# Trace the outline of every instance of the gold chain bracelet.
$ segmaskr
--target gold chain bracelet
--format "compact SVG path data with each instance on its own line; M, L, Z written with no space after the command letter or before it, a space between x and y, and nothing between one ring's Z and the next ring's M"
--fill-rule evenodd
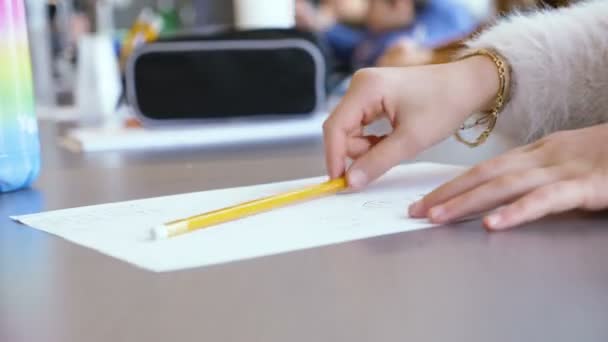
M484 112L482 116L471 126L467 126L466 123L461 126L461 130L472 128L482 124L487 125L486 129L473 141L469 141L463 138L458 130L455 134L455 138L460 142L472 148L477 147L486 142L496 125L500 113L503 109L508 99L510 87L510 75L511 71L510 67L504 58L495 51L487 49L480 49L466 54L458 59L459 60L475 56L488 56L496 65L499 78L499 88L493 108L488 111Z

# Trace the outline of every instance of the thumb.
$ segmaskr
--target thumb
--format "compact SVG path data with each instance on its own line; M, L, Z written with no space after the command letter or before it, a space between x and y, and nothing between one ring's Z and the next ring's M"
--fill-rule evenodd
M403 135L394 132L387 136L366 153L355 161L351 166L347 173L347 177L348 183L351 188L356 190L364 187L384 174L391 168L397 165L403 160L412 156L418 151L411 144L408 148Z

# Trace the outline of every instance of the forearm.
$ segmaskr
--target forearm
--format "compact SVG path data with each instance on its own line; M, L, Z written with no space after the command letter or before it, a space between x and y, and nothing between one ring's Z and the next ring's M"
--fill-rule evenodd
M512 69L511 99L502 114L498 124L498 128L523 143L536 139L554 131L582 127L608 121L608 1L596 0L570 8L553 11L538 12L530 15L516 15L506 19L468 43L468 48L491 48L496 50L508 60Z

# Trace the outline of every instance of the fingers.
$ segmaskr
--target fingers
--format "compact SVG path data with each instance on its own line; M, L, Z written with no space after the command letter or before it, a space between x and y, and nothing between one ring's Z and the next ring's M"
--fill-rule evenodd
M508 174L489 181L462 194L456 196L445 203L434 207L430 209L428 215L430 220L435 223L446 223L494 209L537 188L559 180L562 175L558 168L539 168L526 171Z
M345 172L345 162L347 150L347 132L342 128L341 128L329 121L326 121L324 128L324 134L326 165L329 176L333 179L340 177Z
M502 230L514 227L541 218L550 214L563 212L578 208L583 206L585 201L585 184L578 180L568 180L546 185L535 190L524 196L512 204L485 218L484 223L489 230Z
M527 170L536 166L540 161L536 159L534 154L526 153L511 153L485 162L476 166L455 179L443 185L423 198L422 200L412 205L409 209L410 216L419 218L427 216L430 209L444 203L457 196L470 191L475 188L495 178L511 173L515 173L522 170Z
M345 173L346 158L356 159L366 153L375 145L383 139L383 137L373 136L367 136L363 135L363 130L362 126L348 130L348 128L343 130L337 129L329 125L333 124L329 120L324 129L326 160L328 171L331 178L336 178L341 176ZM365 124L366 119L363 117L363 124ZM344 125L341 127L347 127L350 125Z
M363 127L367 124L380 116L384 115L385 111L381 98L373 94L378 83L373 76L368 76L369 72L361 71L354 76L350 89L323 126L325 147L326 163L329 174L331 178L336 178L342 176L345 171L345 165L349 150L348 143L352 132L361 132Z
M391 168L410 156L415 154L418 150L415 144L408 144L403 138L404 134L395 131L381 140L364 154L355 160L348 172L347 177L349 185L352 189L360 189L379 177Z
M349 137L347 145L347 154L348 158L353 159L357 159L366 153L374 146L384 138L376 136L359 136L357 137Z

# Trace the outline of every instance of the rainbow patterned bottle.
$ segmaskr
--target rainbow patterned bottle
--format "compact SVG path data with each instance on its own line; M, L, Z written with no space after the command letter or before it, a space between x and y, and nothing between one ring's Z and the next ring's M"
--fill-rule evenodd
M34 111L34 97L24 4L23 0L0 0L0 193L16 190L30 185L37 177L40 166L40 150L37 123Z

